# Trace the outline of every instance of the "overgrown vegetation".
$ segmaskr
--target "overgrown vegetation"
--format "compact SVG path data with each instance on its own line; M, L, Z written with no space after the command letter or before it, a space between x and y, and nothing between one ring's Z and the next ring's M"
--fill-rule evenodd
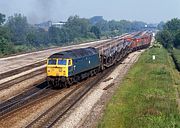
M26 51L30 51L38 48L42 49L41 48L53 46L62 46L70 44L95 40L102 38L108 38L112 36L116 36L121 34L127 32L137 31L143 29L146 23L140 22L131 22L123 20L121 21L107 21L103 19L103 17L96 16L90 19L82 18L81 18L77 16L73 16L69 17L65 24L61 27L58 27L52 26L47 29L43 29L39 27L29 24L26 17L20 14L16 14L13 16L8 17L7 21L4 19L6 19L5 15L4 15L0 13L0 56L6 55L19 52Z
M159 31L156 36L156 40L162 43L162 44L171 54L178 70L180 71L180 51L179 53L180 49L180 19L175 18L162 25L163 24L162 22L160 26L159 24L160 31Z
M180 49L173 49L172 54L173 58L178 70L180 71Z
M176 86L179 87L180 85L180 76L176 71L173 63L172 62L171 58L168 53L164 48L158 48L156 47L146 51L140 58L138 62L132 67L130 71L126 76L121 85L118 89L110 102L105 110L105 113L102 120L97 127L110 128L168 128L180 128L180 116L176 100ZM156 55L156 60L152 61L152 55Z
M179 48L180 48L180 19L175 18L169 21L165 24L163 26L161 31L157 33L156 38L156 40L162 43L164 47L171 51L174 48L172 47Z

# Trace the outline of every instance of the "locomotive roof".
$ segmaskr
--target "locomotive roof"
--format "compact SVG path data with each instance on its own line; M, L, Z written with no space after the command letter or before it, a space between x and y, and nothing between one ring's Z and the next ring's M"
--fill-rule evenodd
M50 58L73 58L71 59L79 58L92 55L97 54L98 54L98 52L95 48L91 47L87 47L89 48L83 48L70 50L57 53L54 54L49 57Z

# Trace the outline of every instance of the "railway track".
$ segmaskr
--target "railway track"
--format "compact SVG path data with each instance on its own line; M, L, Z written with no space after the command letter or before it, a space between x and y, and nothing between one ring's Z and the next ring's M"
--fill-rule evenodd
M97 75L97 76L91 78L85 82L80 83L80 87L74 89L64 97L57 103L41 115L27 126L28 127L36 127L37 124L39 128L40 127L51 127L69 111L81 98L85 95L101 80L103 76L107 75L110 71L116 67L114 66L110 68L109 68L102 73ZM39 101L55 94L58 91L50 91L47 86L40 90L34 88L25 93L24 93L9 100L0 104L0 119L1 119L21 109L26 106L34 104ZM2 84L2 88L0 85L0 90L2 90L9 87L10 85L21 82L32 77L43 73L44 69L37 71L34 72L34 74L30 73L26 76L24 77L20 77L4 83ZM31 65L24 68L24 67L17 73L23 72L23 70L28 70L29 67L30 69L35 65ZM0 79L0 80L7 77L7 74L4 74ZM41 62L36 65L35 66L43 64L45 62ZM49 92L48 94L42 93L44 92ZM63 93L63 89L59 92ZM111 43L107 41L106 43ZM96 47L99 46L98 44Z
M6 117L8 115L17 111L25 106L26 106L40 100L40 99L47 98L48 96L54 94L52 93L41 95L42 93L46 91L46 92L49 91L48 88L49 87L45 88L39 90L34 88L13 98L0 104L0 118ZM47 125L48 127L51 126L65 114L62 113L65 113L75 104L98 82L105 74L102 74L110 69L108 69L105 71L100 75L96 77L97 78L93 80L89 83L81 86L85 88L83 89L77 93L77 94L73 91L70 95L66 97L63 101L68 101L65 99L72 99L69 101L64 105L61 106L65 107L63 106L70 106L65 109L66 110L60 109L58 109L63 111L59 112L63 114L58 114L58 116L53 116ZM45 72L44 68L27 74L25 76L21 76L15 79L13 79L4 83L0 85L0 91L4 89L8 88L13 85L17 83L19 83L34 76L42 74L44 72ZM4 79L4 78L13 76L26 70L32 69L34 67L43 65L45 62L46 61L43 61L33 64L17 69L13 70L3 74L0 76L0 80ZM105 41L103 45L108 44L108 45L113 41L118 41L119 39L117 40ZM95 48L96 47L100 46L103 44L101 43L99 44L93 44ZM74 97L76 98L69 98L72 94L76 94L75 96ZM60 102L57 104L61 104ZM70 103L71 101L71 104L67 104ZM56 105L55 107L52 108L56 108ZM86 87L84 87L84 86L88 86ZM77 88L76 91L78 90Z
M22 67L17 68L6 72L2 72L0 75L0 80L1 80L8 77L21 73L21 72L29 70L33 68L41 66L45 64L46 64L46 60L44 59L42 60L38 61L40 62L35 62L31 64L22 66ZM102 44L107 42L111 42L113 39L109 40L106 40L97 42L95 43L96 42L91 43L93 44L87 43L87 45L83 44L80 44L78 47L78 45L76 46L77 48L86 47L90 46L95 47L99 45L103 45ZM66 47L62 47L61 51L64 51L69 49L73 49L75 48L74 45L70 46L72 45ZM44 51L40 51L37 53L28 53L32 55L31 56L38 54L42 54L40 53ZM15 56L12 56L12 59L13 61L16 60ZM57 49L58 51L58 48L54 48L56 49L54 50L58 52ZM1 59L0 57L1 60L3 60L7 58L3 58ZM48 49L52 51L54 49ZM21 56L23 57L23 53L22 55L18 55ZM11 58L10 56L9 58Z
M97 74L97 76L92 77L73 86L74 88L58 102L50 108L45 112L43 113L37 118L25 127L28 127L26 128L35 127L51 127L55 125L75 104L79 102L78 101L82 99L82 97L88 93L103 77L109 75L109 73L116 68L116 66L120 64L122 62L119 62L119 63L101 73ZM15 98L0 104L0 120L4 119L13 113L17 112L17 111L30 105L36 104L49 97L59 93L62 93L69 88L54 91L47 86L47 84L43 83L41 84L36 86L36 88L33 88L27 92L23 93L19 96L15 97ZM130 63L132 63L137 60L135 59L136 60L131 60L125 64L126 65ZM47 93L42 93L45 92Z
M10 71L2 73L1 72L0 80L10 76L12 76L16 74L21 73L23 71L31 69L35 67L41 66L45 64L46 64L46 60L41 60L41 61L33 63L34 64L30 64L20 68L14 69ZM96 43L90 44L92 45L84 46L85 47L92 46L93 47L97 47L106 43L109 43L115 40L116 39L110 39L112 40L103 41L105 42ZM70 49L74 49L76 47L70 46L66 46L68 47L63 47L65 48L61 49L61 51L65 51ZM82 46L78 47L81 48L81 47Z
M15 84L17 84L26 80L34 77L35 76L45 73L45 68L41 68L43 69L40 69L36 71L31 72L25 75L21 76L18 77L8 81L1 84L0 85L0 91L8 88Z
M51 127L68 112L71 108L89 92L93 87L97 85L98 81L99 82L113 70L114 70L116 66L112 66L114 67L109 68L101 73L97 74L97 75L86 80L80 83L79 84L79 85L66 95L58 102L46 111L43 113L37 118L25 127L27 128L44 127Z
M94 89L93 90L93 91L86 96L87 97L82 99L84 100L73 107L72 111L68 112L62 119L58 119L54 124L49 127L57 127L85 127L83 126L93 127L95 126L94 123L99 118L93 117L97 115L96 113L98 113L102 110L95 110L91 108L98 108L94 105L98 104L99 107L99 102L103 104L104 106L104 100L99 101L99 96L107 95L108 92L112 93L112 90L116 90L115 87L120 84L117 84L117 78L121 80L131 66L137 59L139 55L137 53L136 55L132 55L122 63L123 64L117 67L119 68L111 74L113 76L111 77L109 74L108 76L105 80L101 81L104 83L102 85L100 82L99 86ZM90 121L93 125L86 124L86 123ZM92 116L92 120L90 119L89 121L89 115ZM110 91L102 91L105 90L109 90L110 87L111 88ZM84 125L83 121L87 121ZM118 70L118 72L121 74L117 74L117 71ZM111 83L109 82L106 81L111 81ZM114 80L112 80L112 78L113 77ZM90 96L92 100L90 100ZM87 119L87 120L85 119L86 117ZM92 115L90 114L93 113ZM113 87L111 86L115 86ZM88 114L88 118L87 116ZM100 91L97 91L98 90Z
M19 106L22 106L29 100L34 98L31 97L35 96L36 93L39 94L32 89L31 91L27 92L26 91L26 95L23 93L11 99L0 104L0 116L4 115L4 114L8 113L13 110ZM8 88L13 85L21 82L31 78L34 76L40 75L41 74L45 72L45 68L43 68L36 71L31 72L25 75L21 76L18 77L4 82L3 84L2 80L0 86L0 91ZM17 74L22 72L33 68L34 67L43 65L45 62L46 61L41 61L39 62L25 66L25 67L20 68L1 74L0 79L1 80L7 77L10 77ZM100 45L102 45L102 43L98 44L93 44L94 47L96 47ZM113 40L108 40L110 41L106 41L103 43L108 43L112 41ZM34 92L35 94L33 94ZM30 95L27 95L28 94Z
M8 88L13 85L21 82L33 77L34 76L41 75L39 74L45 73L45 67L44 67L40 69L35 70L37 71L32 71L26 74L20 75L23 72L33 69L35 69L35 67L40 67L46 64L46 60L41 60L43 61L35 62L37 63L27 65L23 67L12 70L4 73L0 74L0 91ZM113 40L107 40L109 41L104 41L104 43L92 44L93 47L97 47L102 45L103 44L109 43ZM71 48L72 49L71 47L67 47L69 48L64 48L64 50ZM15 75L19 75L18 76L14 77Z
M44 67L40 69L38 69L34 71L29 72L26 74L20 75L23 72L25 72L32 69L35 69L35 67L40 67L44 65L45 65L46 61L47 60L43 60L38 62L37 62L33 64L32 64L19 68L13 70L0 74L0 91L8 88L15 84L22 82L33 77L34 76L35 76L45 73L45 67ZM92 47L98 48L104 46L102 45L110 44L110 42L115 41L120 39L112 39L110 40L109 40L99 43L92 44ZM19 76L14 77L14 75L18 75ZM69 48L70 47L63 49L65 50ZM71 46L70 48L72 49ZM9 79L6 79L7 78Z
M18 111L31 105L36 104L43 101L42 100L48 99L47 98L55 96L56 94L60 94L68 90L70 88L65 88L58 90L59 89L55 90L53 89L47 85L46 81L33 87L27 91L22 93L17 96L10 99L1 103L0 106L0 120L4 119L10 115L17 112ZM74 86L80 86L80 84L78 84ZM75 91L77 89L76 87Z
M46 60L41 61L37 62L36 63L25 66L20 68L9 71L4 73L0 74L0 80L4 79L5 78L10 77L14 75L18 74L24 71L30 70L30 69L44 65L46 62Z
M42 98L44 95L48 95L48 93L45 94L44 92L46 92L50 90L50 88L51 87L47 86L46 82L42 82L42 83L36 86L34 86L27 91L26 91L22 93L17 96L10 99L1 103L0 106L0 119L4 118L5 117L16 111L17 111L26 105L29 104L34 101L40 99L38 98Z

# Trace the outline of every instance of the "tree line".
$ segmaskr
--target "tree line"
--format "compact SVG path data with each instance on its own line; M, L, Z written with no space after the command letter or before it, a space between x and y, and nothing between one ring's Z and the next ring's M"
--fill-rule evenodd
M0 13L0 56L16 53L18 52L34 50L34 49L47 47L54 46L59 46L66 45L70 43L76 43L85 41L111 37L119 35L123 33L137 31L142 30L146 24L146 23L142 22L138 22L136 21L132 22L124 20L118 21L113 20L111 21L104 20L102 16L96 16L89 19L83 18L78 17L80 16L70 16L64 25L60 28L52 26L47 31L41 28L40 28L28 23L26 16L24 16L20 14L14 14L14 15L7 18L7 21L5 15Z
M166 48L170 50L174 48L172 47L179 48L180 48L180 19L176 18L172 19L171 20L164 24L160 23L162 24L158 26L162 26L160 27L160 31L156 34L156 40L162 43L162 45Z

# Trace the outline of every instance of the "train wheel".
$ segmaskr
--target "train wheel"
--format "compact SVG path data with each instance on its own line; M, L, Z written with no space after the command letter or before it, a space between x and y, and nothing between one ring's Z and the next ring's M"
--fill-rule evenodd
M70 87L68 83L67 82L63 82L63 87L66 88Z
M94 76L93 75L92 69L90 72L90 77Z
M74 81L73 78L69 78L68 80L67 78L67 82L70 87L72 85Z

